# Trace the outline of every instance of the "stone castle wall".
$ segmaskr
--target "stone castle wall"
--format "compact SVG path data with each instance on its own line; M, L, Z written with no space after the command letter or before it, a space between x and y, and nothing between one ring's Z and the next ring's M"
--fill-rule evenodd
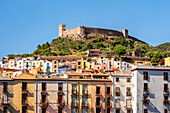
M75 28L66 30L66 25L64 24L60 24L59 27L59 36L61 37L65 37L70 38L74 40L86 40L90 38L88 37L97 37L97 34L99 34L104 37L114 36L127 38L131 39L135 41L141 41L139 42L146 43L142 41L137 39L138 38L133 37L128 35L128 30L124 29L122 29L119 31L107 29L97 28L93 28L81 26L79 26Z

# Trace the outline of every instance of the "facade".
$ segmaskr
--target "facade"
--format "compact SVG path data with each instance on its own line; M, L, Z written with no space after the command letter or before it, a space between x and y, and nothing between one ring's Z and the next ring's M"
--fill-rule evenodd
M15 111L17 109L13 107L13 85L14 85L12 80L9 78L0 78L0 97L1 95L0 101L1 105L0 106L0 113L10 113Z
M164 58L165 62L165 66L170 66L170 57L166 57L168 58Z
M13 106L16 110L12 112L15 113L34 113L35 109L34 110L35 102L35 84L34 79L35 81L35 75L27 73L23 74L22 74L13 78L14 82L13 89Z
M68 81L60 79L38 79L35 84L37 89L35 95L34 95L37 99L35 101L36 105L35 106L35 111L38 113L69 113L68 104L68 91Z
M132 101L133 107L133 112L136 113L154 113L152 112L159 113L168 113L170 109L170 100L169 91L170 81L169 83L170 77L170 68L168 67L163 67L145 66L137 66L132 69L132 83L134 86L132 94L132 99L133 97L134 101Z

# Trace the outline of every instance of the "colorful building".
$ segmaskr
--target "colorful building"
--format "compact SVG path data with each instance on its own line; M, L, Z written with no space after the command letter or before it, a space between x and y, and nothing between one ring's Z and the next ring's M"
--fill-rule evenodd
M13 78L14 83L13 90L13 106L15 109L16 110L12 112L15 113L19 113L17 112L24 113L34 113L35 111L35 107L34 109L35 103L35 97L36 99L35 92L35 77L36 79L35 75L27 73L23 74L22 74Z
M165 66L170 66L170 57L166 57L168 58L164 58L165 62Z

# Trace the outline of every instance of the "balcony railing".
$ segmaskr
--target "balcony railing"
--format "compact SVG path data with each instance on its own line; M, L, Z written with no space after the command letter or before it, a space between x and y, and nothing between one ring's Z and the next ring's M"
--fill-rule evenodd
M88 107L89 106L88 102L82 102L82 107Z
M149 92L149 88L147 87L145 87L144 90L144 92Z
M78 102L71 102L71 106L74 107L78 107Z
M22 100L22 105L28 105L28 100Z
M42 90L41 93L41 95L47 95L48 94L46 90Z
M107 102L106 105L107 107L111 107L112 105L112 103L111 102Z
M149 99L144 99L142 100L144 105L148 105L150 101Z
M126 105L126 109L131 110L132 109L132 105Z
M77 90L72 90L72 95L77 95Z
M167 99L168 100L164 100L163 103L165 105L170 105L170 101Z
M41 102L40 105L40 107L45 108L47 108L49 104L49 102L47 101L43 102Z
M120 103L115 103L115 108L117 109L121 109L121 107Z
M102 107L102 103L96 103L96 107Z
M164 89L164 93L169 93L169 89Z
M85 92L83 89L82 95L87 96L88 96L88 91L86 90Z
M115 92L115 96L120 96L120 92Z
M59 108L63 108L65 105L65 101L61 102L58 101L57 103Z

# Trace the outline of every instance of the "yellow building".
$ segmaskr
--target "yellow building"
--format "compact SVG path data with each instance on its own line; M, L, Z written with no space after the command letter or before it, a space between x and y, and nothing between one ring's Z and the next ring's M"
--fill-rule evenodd
M136 61L138 60L134 61L134 65L142 64L145 65L150 65L151 63L151 61Z
M164 59L165 61L165 66L170 66L170 57L168 57Z
M92 58L87 56L82 56L81 60L77 60L77 70L79 71L83 69L84 70L90 70L94 68L94 62Z
M92 113L91 108L91 83L90 79L86 79L82 80L78 79L73 79L75 80L69 80L69 96L68 94L69 98L68 96L69 100L69 105L70 113L72 112L83 113L83 112Z
M35 111L34 107L35 105L35 84L34 79L35 81L35 75L27 73L23 74L22 74L13 78L14 82L13 93L14 94L13 97L13 107L17 110L12 112L14 113L18 113L19 110L20 112L21 113L34 113Z

